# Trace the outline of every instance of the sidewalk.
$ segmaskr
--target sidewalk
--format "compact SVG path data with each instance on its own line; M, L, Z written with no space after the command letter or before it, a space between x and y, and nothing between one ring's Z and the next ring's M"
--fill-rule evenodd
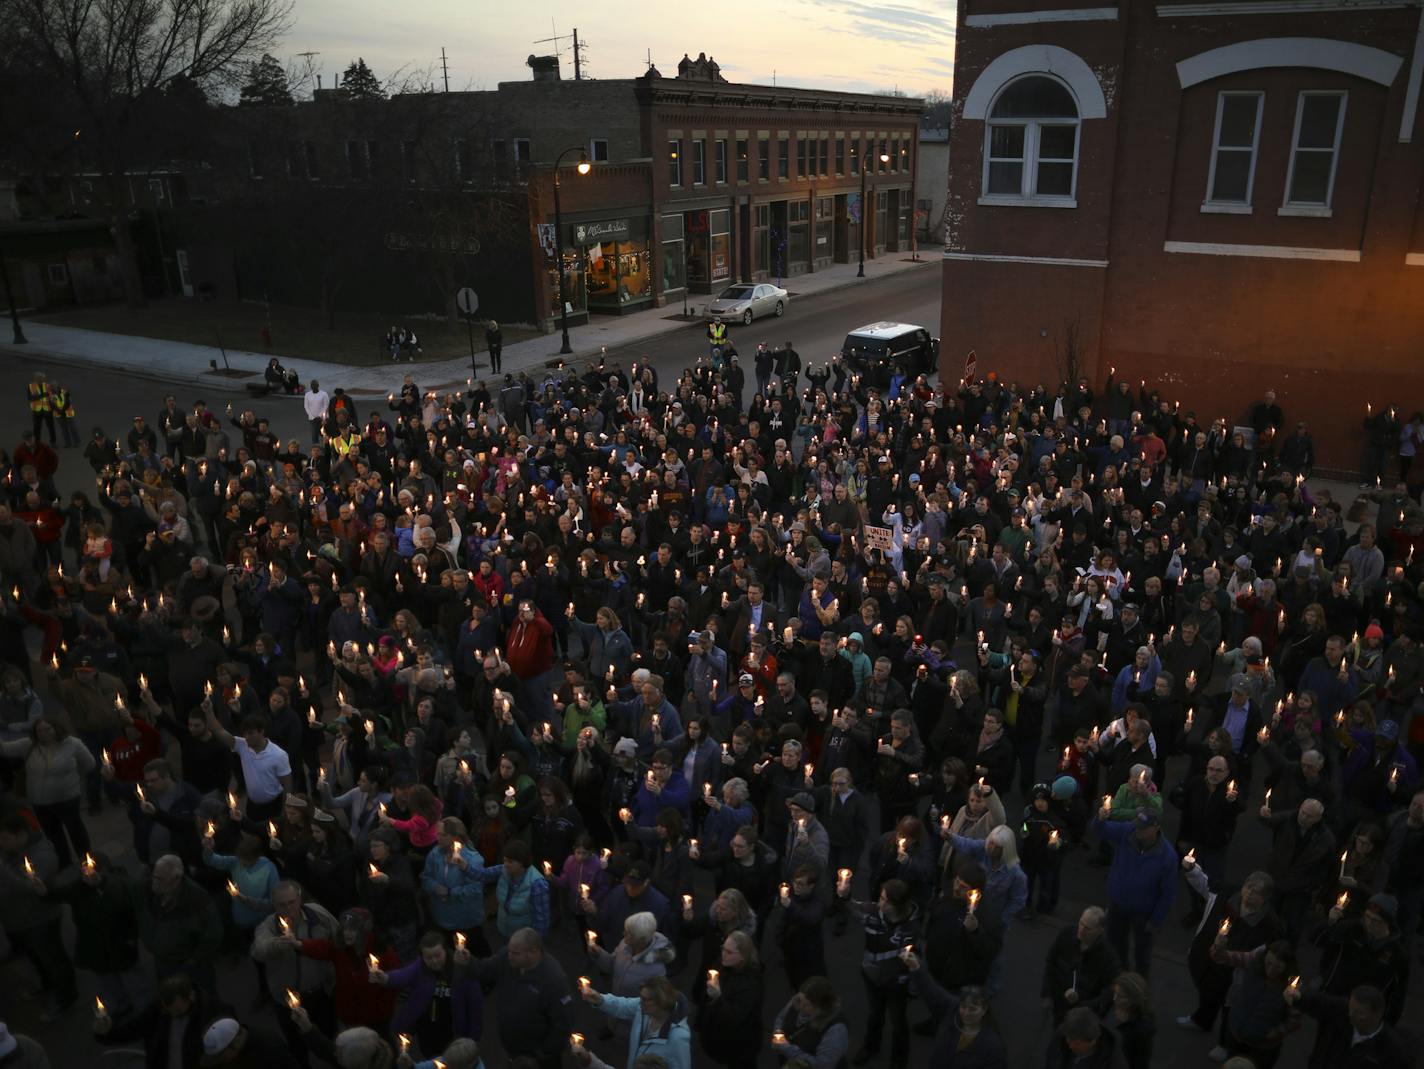
M249 383L259 383L272 354L298 373L303 384L317 378L328 389L340 385L355 396L385 394L411 372L425 389L447 389L464 382L471 374L468 358L421 363L360 366L318 362L271 353L226 350L226 356L216 347L80 329L26 321L23 326L30 343L22 347L0 340L0 352L17 359L41 359L69 365L125 372L139 377L232 390ZM570 328L571 362L598 356L601 351L646 342L683 330L701 332L703 320L682 321L680 303L624 316L594 316L589 324ZM912 262L904 253L889 253L865 263L865 279L857 278L857 264L837 264L830 268L784 281L794 308L799 301L919 268L927 270L940 260L931 249ZM561 335L557 332L504 347L502 358L502 372L531 370L559 358ZM688 308L702 310L712 299L712 295L690 295ZM491 378L486 355L481 352L480 378ZM235 374L223 373L229 366Z

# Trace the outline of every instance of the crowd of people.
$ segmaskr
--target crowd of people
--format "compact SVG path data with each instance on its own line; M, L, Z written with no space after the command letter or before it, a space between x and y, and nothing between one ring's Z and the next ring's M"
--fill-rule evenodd
M767 361L750 402L727 338L669 383L647 362L558 368L441 395L406 381L363 413L343 390L303 392L312 441L281 440L264 417L165 398L158 418L64 456L91 489L57 492L58 453L27 442L5 466L0 528L5 664L0 690L0 927L41 979L46 1022L91 1017L97 1043L142 1045L149 1066L585 1067L793 1066L904 1065L919 1031L934 1069L1007 1067L1010 1040L992 1005L1005 986L1037 985L1046 1032L1031 1062L1052 1069L1148 1069L1178 1034L1209 1033L1212 1061L1270 1069L1294 1031L1309 1029L1311 1069L1411 1065L1403 1015L1424 889L1424 695L1424 512L1385 449L1378 487L1338 502L1312 478L1313 450L1269 394L1234 427L1199 422L1148 384L1069 382L1054 392L988 379L957 384L897 373L876 387L839 362ZM1154 939L1184 923L1196 1001L1162 1023L1153 1010ZM1004 952L1033 923L1060 927L1038 975L1012 975ZM117 807L131 826L131 852L97 850L90 824ZM45 1065L37 1045L0 1027L0 1067ZM1064 912L1064 873L1096 889L1086 908ZM264 1009L233 1006L233 984L249 970ZM839 943L859 949L859 969L827 967ZM495 1020L501 1056L482 1061L480 1040ZM77 969L91 976L95 1005L79 1004Z

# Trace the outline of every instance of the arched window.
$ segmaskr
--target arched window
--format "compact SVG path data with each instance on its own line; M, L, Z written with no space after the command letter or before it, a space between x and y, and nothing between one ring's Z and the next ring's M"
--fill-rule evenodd
M983 189L986 198L1064 205L1072 205L1076 191L1076 168L1078 153L1079 111L1073 95L1061 81L1044 75L1028 75L1008 83L995 99L986 122L985 163Z

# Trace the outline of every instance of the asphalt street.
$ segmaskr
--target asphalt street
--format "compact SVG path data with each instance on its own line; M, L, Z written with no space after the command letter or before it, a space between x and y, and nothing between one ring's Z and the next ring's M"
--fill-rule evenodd
M138 377L47 364L37 353L34 360L13 359L0 368L0 388L15 419L3 444L12 450L27 419L24 386L36 366L74 390L81 442L96 423L111 433L124 433L135 413L154 420L165 392L173 391L183 409L200 395L216 410L229 400L268 416L282 436L308 440L300 403L291 399L250 400L240 388L230 393L171 386ZM932 266L792 305L785 317L732 330L752 381L749 357L758 340L777 345L791 340L806 363L827 360L849 329L882 318L924 325L938 333L940 273ZM1074 923L1083 905L1105 903L1106 869L1088 867L1088 852L1073 851L1064 868L1063 898L1056 916L1013 925L1004 955L1003 986L994 1008L1015 1068L1040 1066L1050 1029L1038 1002L1042 964L1051 941L1062 925ZM1184 907L1181 899L1158 943L1150 980L1159 1028L1154 1065L1169 1069L1204 1066L1215 1037L1181 1031L1173 1021L1196 1006L1184 960L1191 931L1178 923ZM32 1035L45 1045L55 1066L79 1066L93 1059L99 1050L88 1036L90 999L82 999L64 1022L46 1027L37 1021L38 1004L23 997L36 984L28 966L13 960L0 966L0 1009L12 1029ZM859 977L860 937L854 930L830 942L828 960L852 1024L852 1050L858 1047L863 1028L864 997ZM626 367L636 358L651 357L665 386L705 348L699 329L691 328L648 344L609 353ZM227 961L220 970L222 995L259 1025L270 1024L270 1009L246 1013L253 1003L253 972L247 963ZM1232 878L1238 880L1260 862L1268 843L1266 832L1244 818L1230 860ZM96 843L118 858L128 852L129 833L125 817L112 808L95 820ZM81 488L92 492L92 476L76 448L63 451L58 483L62 494ZM553 935L551 944L571 977L587 972L577 935L566 927ZM772 941L768 939L767 1025L787 996L786 979ZM592 1011L578 1008L579 1028L604 1059L621 1066L626 1053L596 1039L599 1028ZM1314 1029L1309 1023L1288 1042L1281 1066L1303 1066ZM497 1038L498 1026L490 1012L486 1025L486 1064L492 1069L504 1064ZM925 1065L929 1040L914 1038L910 1064ZM1424 1020L1417 982L1404 1019ZM1024 804L1016 795L1007 802L1011 823ZM395 390L410 365L392 369L391 388ZM1305 949L1306 977L1311 975L1317 954ZM1175 830L1177 813L1168 806L1167 832ZM81 976L81 992L92 993L92 977ZM1051 755L1041 755L1040 776L1047 775ZM710 901L710 884L700 889L699 903ZM912 1004L911 1020L923 1018L924 1010ZM310 370L297 366L305 381Z

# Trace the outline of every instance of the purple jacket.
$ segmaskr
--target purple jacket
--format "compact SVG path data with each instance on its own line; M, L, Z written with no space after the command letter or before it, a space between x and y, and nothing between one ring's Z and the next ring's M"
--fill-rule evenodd
M407 990L407 998L396 1008L391 1027L396 1034L413 1032L420 1017L428 1010L436 988L437 976L425 967L422 961L418 959L412 963L388 973L388 986L394 990ZM482 994L479 981L467 973L465 978L451 980L451 1006L454 1037L479 1040L482 1032Z

